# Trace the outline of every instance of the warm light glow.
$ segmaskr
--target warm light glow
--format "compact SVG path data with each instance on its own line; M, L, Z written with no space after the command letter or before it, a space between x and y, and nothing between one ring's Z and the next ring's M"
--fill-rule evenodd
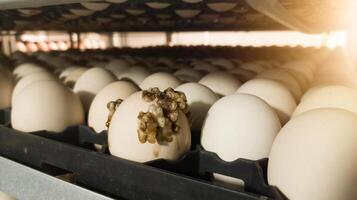
M170 38L165 32L117 33L113 33L111 39L109 34L89 33L80 33L80 49L103 49L108 48L111 44L115 47L134 47L138 48L148 46L158 46L167 45L171 46L184 45L188 46L191 45L229 46L251 46L255 47L268 46L289 46L293 47L297 46L310 47L327 47L331 49L338 47L346 47L347 33L342 31L338 32L325 33L321 34L306 34L295 31L253 31L249 32L237 31L207 31L203 32L173 32ZM21 41L36 43L40 50L65 50L69 48L70 39L70 35L60 32L40 32L27 32L20 37ZM43 43L47 43L49 47L47 49ZM77 40L77 36L72 38Z
M326 44L327 47L331 49L333 49L340 46L340 47L344 47L346 46L347 38L347 34L348 33L340 31L342 32L333 32L327 35Z
M27 49L26 45L22 42L17 42L16 45L18 50L22 52L26 52L27 50Z
M255 47L268 46L292 46L292 47L300 45L306 47L311 47L309 46L317 47L326 46L330 48L334 48L338 46L344 46L346 41L346 33L342 32L333 32L327 35L325 34L305 34L300 32L292 31L263 31L241 32L237 32L231 31L229 32L186 32L174 33L172 38L171 46L178 45L209 45L220 46L224 45L233 46L251 46Z

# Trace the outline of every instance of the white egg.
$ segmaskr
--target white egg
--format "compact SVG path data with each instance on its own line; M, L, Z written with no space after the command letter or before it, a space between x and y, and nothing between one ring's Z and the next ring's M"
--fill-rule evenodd
M84 72L79 78L75 84L73 90L79 97L80 98L83 105L85 111L88 111L91 103L96 94L103 88L112 82L116 81L117 80L115 76L110 72L102 68L91 68Z
M16 79L19 79L29 74L36 72L41 72L46 71L46 70L42 68L38 65L33 63L26 63L16 66L13 72L14 75Z
M117 81L112 83L111 83L100 90L93 100L90 107L88 115L88 125L94 129L98 133L102 131L107 129L106 124L108 119L109 111L107 105L110 101L114 101L118 99L122 99L123 100L133 93L138 91L140 89L131 82L121 81Z
M12 95L12 104L14 104L18 94L29 85L35 82L41 81L56 80L56 79L53 75L48 72L36 72L38 73L33 73L26 76L19 80L15 86Z
M176 9L178 10L174 10L177 15L184 19L187 19L192 18L198 15L201 11L202 10L190 9Z
M209 110L202 131L201 144L206 150L217 153L220 158L226 161L233 161L239 158L243 158L247 159L256 160L268 157L270 149L276 135L282 126L276 114L269 105L259 98L255 96L246 94L234 94L222 98L215 103Z
M281 123L284 124L289 120L296 107L296 103L294 97L286 87L282 84L276 81L271 80L267 79L252 79L241 86L237 91L237 93L241 93L254 95L262 99L275 110L279 118Z
M173 160L176 159L189 149L191 144L191 137L188 120L185 115L180 110L177 123L180 127L179 133L172 135L172 142L148 143L150 142L140 143L138 134L139 126L139 121L138 117L140 112L146 112L150 111L149 109L153 103L144 101L142 97L142 92L138 92L133 94L123 101L119 107L118 107L113 116L108 131L108 140L110 153L115 156L139 162L146 162L152 160L161 158Z
M240 86L241 82L231 74L230 74L226 72L213 72L206 75L202 78L200 79L199 83L206 86L212 90L216 93L222 96L231 95L229 94L234 94Z
M356 85L356 81L355 77L357 76L355 70L352 70L345 67L339 66L326 66L320 68L316 71L316 75L311 87L317 86L330 85L342 85L346 86L355 87Z
M356 175L357 173L357 161L356 157L357 147L357 116L349 111L338 109L326 108L328 109L317 109L306 112L292 119L282 128L274 142L269 156L268 173L268 181L270 185L277 186L289 199L306 200L317 200L336 199L351 200L356 199L357 193L356 187L357 183Z
M222 67L223 68L227 70L231 70L231 69L235 68L235 64L231 61L227 59L219 58L215 58L217 59L212 59L211 62L211 64Z
M143 9L125 9L126 12L134 16L136 16L144 14L146 11Z
M293 114L294 117L298 115L307 111L319 108L338 108L347 110L357 114L357 89L344 86L336 85L329 86L317 87L312 88L305 93L301 100L301 103L298 105Z
M147 6L154 9L164 9L170 6L172 4L161 2L150 2L146 3Z
M255 73L244 69L238 68L234 68L236 69L233 69L229 71L228 72L236 76L241 82L245 82L255 77Z
M193 69L197 70L204 73L204 74L212 72L215 72L220 70L219 67L215 66L210 63L203 61L199 61L192 63L193 67Z
M14 85L13 80L0 70L0 109L8 108L11 107L11 98L13 90Z
M260 73L266 70L266 68L261 65L257 63L251 62L247 63L243 63L239 68L250 71L256 74Z
M257 75L256 78L265 78L273 80L280 82L286 86L293 95L296 101L299 102L300 99L302 95L302 90L296 79L288 72L282 69L270 69L272 70L267 70Z
M303 92L307 90L309 86L309 82L307 78L305 78L304 74L299 71L292 69L283 69L286 71L295 78L295 79L299 85Z
M118 79L121 74L122 73L130 67L130 64L126 61L123 59L114 59L107 63L105 67L105 68L112 72Z
M212 91L212 90L205 86L198 83L186 83L179 86L174 90L182 92L186 95L187 100L187 104L189 105L190 114L191 130L196 131L200 131L202 128L203 123L209 109L219 98L219 96Z
M90 10L95 11L101 11L107 9L110 5L109 3L97 2L84 2L86 3L81 3L82 6Z
M306 63L297 61L290 61L292 62L288 62L281 66L281 68L285 69L289 69L298 71L303 74L304 74L304 77L311 83L313 81L314 77L313 71L312 70Z
M181 84L181 81L178 79L173 75L169 73L162 72L159 72L152 74L144 79L142 83L140 84L140 88L143 90L151 88L157 87L161 90L164 90L170 87L173 88L175 88Z
M125 70L118 76L117 76L119 80L129 80L136 84L136 85L140 85L146 77L150 75L150 74L147 69L143 68L145 67L138 66L134 66Z
M91 15L95 13L95 11L86 9L69 9L70 12L77 16L87 16Z
M88 68L80 67L81 68L76 68L76 69L70 72L69 73L65 78L63 81L64 84L72 88L73 88L73 87L81 75L88 70Z
M218 2L214 3L208 3L207 6L211 9L217 12L226 12L234 8L237 4L237 3L221 2Z
M61 71L58 77L59 77L60 80L65 80L71 73L72 72L77 69L81 67L74 66L70 66L72 67L68 67Z
M191 68L183 68L176 71L175 71L174 75L179 79L182 81L197 82L202 76L202 74L198 71Z
M27 87L18 94L17 99L12 106L11 117L11 122L14 129L26 132L30 132L44 130L56 132L60 132L73 125L77 125L83 123L84 119L84 112L79 98L70 90L56 81L43 81L39 82L35 82Z

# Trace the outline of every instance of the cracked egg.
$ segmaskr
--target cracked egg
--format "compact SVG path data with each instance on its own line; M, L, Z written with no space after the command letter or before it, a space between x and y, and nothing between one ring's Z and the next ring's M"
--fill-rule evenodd
M108 142L110 153L115 156L139 162L145 162L161 158L165 159L174 160L178 158L185 152L189 150L191 145L191 134L188 120L186 116L188 109L184 93L174 91L173 89L169 88L162 92L157 88L150 89L134 93L124 100L116 109L110 120L108 131Z

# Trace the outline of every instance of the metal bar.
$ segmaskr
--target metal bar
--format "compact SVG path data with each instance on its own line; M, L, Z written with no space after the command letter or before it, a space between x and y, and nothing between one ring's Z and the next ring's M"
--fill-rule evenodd
M87 2L92 1L96 1L94 0L0 0L0 10L14 9L23 8L31 8L38 7L55 5L59 5L75 3Z
M0 190L18 199L25 200L71 200L75 199L82 200L80 199L91 200L110 200L112 199L104 196L80 187L61 180L38 171L5 158L0 156Z

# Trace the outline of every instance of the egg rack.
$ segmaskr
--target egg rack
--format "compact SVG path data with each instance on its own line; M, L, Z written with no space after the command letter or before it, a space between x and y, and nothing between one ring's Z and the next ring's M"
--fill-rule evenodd
M57 1L35 0L27 1L13 0L11 1L1 1L0 12L0 29L21 31L26 30L53 30L76 31L80 32L87 31L153 31L224 30L285 30L288 28L257 10L249 4L247 0L203 0L190 2L186 0L95 0L67 0ZM354 5L332 0L322 0L318 1L310 0L279 0L280 5L290 14L299 19L303 19L306 24L315 29L315 32L325 32L333 30L339 30L347 25L342 20L336 20L343 14L347 6L351 7ZM216 3L225 4L217 7Z
M226 162L222 160L215 154L204 150L198 145L175 162L161 159L148 162L143 164L130 161L107 154L106 146L107 136L105 132L98 134L94 133L91 129L85 126L79 126L71 127L61 133L54 134L46 131L40 131L29 134L12 129L7 121L2 121L4 125L0 125L0 155L52 175L59 175L67 173L73 173L76 184L114 198L137 199L222 199L249 200L267 199L282 200L287 199L274 187L268 186L266 179L266 171L268 159L264 159L256 161L241 159L231 162ZM213 172L241 179L245 182L245 191L240 191L214 184L210 181ZM94 150L93 143L102 145L101 151ZM1 110L0 115L9 116L9 110Z

